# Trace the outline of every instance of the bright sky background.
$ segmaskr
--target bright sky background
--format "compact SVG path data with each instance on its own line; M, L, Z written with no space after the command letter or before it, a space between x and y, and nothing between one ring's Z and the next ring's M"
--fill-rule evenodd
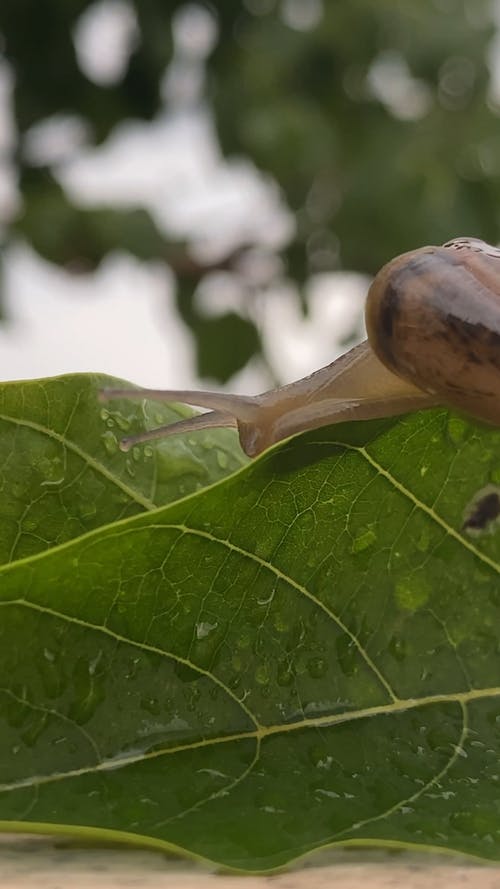
M264 256L287 242L295 224L275 183L244 158L223 158L209 112L203 102L204 61L216 38L215 24L207 11L190 3L174 19L174 57L163 80L164 107L153 122L128 121L117 127L104 145L96 149L88 146L84 124L78 119L60 116L36 125L28 135L23 149L34 163L50 162L73 201L88 206L111 205L148 208L165 236L188 236L201 256L215 258L243 242L253 242ZM18 244L5 255L8 322L0 326L0 379L30 378L86 370L106 372L142 385L197 388L192 337L175 310L171 277L163 265L142 263L124 252L110 255L93 275L75 277L40 259L23 244ZM304 321L296 294L273 291L259 305L258 321L271 365L285 382L332 361L341 350L340 342L352 329L361 309L369 280L360 275L344 273L320 276L311 283L311 314ZM80 19L74 35L80 67L90 79L103 84L119 79L138 35L134 15L126 0L98 0ZM371 74L371 88L397 114L398 106L418 117L425 110L426 95L421 83L413 81L399 58L379 59ZM15 212L19 199L9 160L16 136L10 102L12 75L0 55L0 227ZM307 30L321 17L322 0L311 0L307 7L297 0L283 0L283 14L291 27ZM242 308L233 289L220 279L200 298L207 313ZM261 365L250 365L227 385L232 391L253 392L268 388L270 382ZM500 91L498 40L491 48L492 89Z

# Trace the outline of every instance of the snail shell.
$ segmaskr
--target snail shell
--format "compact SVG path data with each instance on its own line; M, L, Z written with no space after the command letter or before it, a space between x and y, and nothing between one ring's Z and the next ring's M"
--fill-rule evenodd
M489 423L500 424L500 250L475 239L460 238L449 242L442 247L426 247L403 255L391 261L379 272L369 290L366 307L366 326L371 347L386 367L431 395L438 395L441 400Z

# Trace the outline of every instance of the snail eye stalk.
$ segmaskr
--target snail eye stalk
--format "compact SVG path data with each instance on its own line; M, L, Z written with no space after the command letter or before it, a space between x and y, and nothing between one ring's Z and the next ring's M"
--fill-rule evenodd
M207 412L141 433L123 438L120 443L120 449L126 452L135 445L178 434L195 432L199 430L211 428L238 427L238 420L250 422L255 418L256 406L256 399L250 397L200 391L140 389L121 389L105 388L99 392L99 402L125 398L129 399L145 398L167 402L176 402L208 408Z

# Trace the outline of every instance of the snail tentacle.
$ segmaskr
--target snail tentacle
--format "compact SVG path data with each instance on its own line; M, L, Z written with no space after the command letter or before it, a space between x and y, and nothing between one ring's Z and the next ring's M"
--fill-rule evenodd
M211 411L201 414L149 430L130 436L124 437L120 442L120 449L126 452L136 445L178 434L195 432L204 429L210 428L233 427L237 425L235 418L228 414L222 412Z

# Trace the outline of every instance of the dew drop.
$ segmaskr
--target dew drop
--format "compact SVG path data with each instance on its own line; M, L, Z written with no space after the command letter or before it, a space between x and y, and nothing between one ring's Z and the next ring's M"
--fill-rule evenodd
M273 625L276 630L281 633L289 630L290 626L289 621L283 612L275 612L273 619Z
M266 560L269 554L268 549L269 551L269 546L267 541L263 539L260 539L255 542L254 549L254 553L258 558Z
M231 659L231 665L233 669L237 672L240 672L243 668L243 663L242 658L238 655L234 655Z
M22 526L24 531L29 532L35 531L36 530L38 526L38 522L34 519L26 518L24 521Z
M287 664L286 666L278 668L277 678L277 682L279 686L283 687L287 687L291 685L294 680L294 676L293 672Z
M61 667L57 664L55 654L45 647L43 654L44 654L44 661L39 664L38 672L42 682L46 695L50 698L55 698L60 696L64 687L64 676Z
M323 746L314 746L309 749L308 754L309 759L312 765L316 768L329 770L333 761L331 755L327 752Z
M474 837L491 841L491 838L498 835L498 822L495 814L486 812L468 812L462 811L451 815L450 822L454 829L468 837Z
M42 485L59 484L64 480L63 468L61 459L58 457L51 459L44 457L38 462L37 467L44 479L41 483Z
M113 413L113 417L115 421L119 428L123 431L127 431L131 428L131 423L129 419L123 416L120 412L117 411Z
M108 430L100 436L107 454L110 456L112 456L118 452L119 448L118 440L115 435L111 430Z
M319 678L323 676L327 670L328 665L325 659L320 657L315 657L308 660L307 667L309 674L312 678Z
M276 591L274 587L271 591L262 598L258 598L257 600L257 604L261 606L265 606L269 605L272 601L274 597Z
M441 726L437 726L430 730L427 735L427 741L429 748L434 752L448 756L454 751L456 738L451 733L451 727L442 724Z
M447 431L451 441L455 444L459 444L463 440L467 426L466 424L461 418L452 416L448 421L447 426Z
M97 511L97 507L96 502L92 501L90 502L85 502L80 504L77 509L78 515L83 519L88 519L96 515Z
M389 652L394 658L400 662L406 658L407 654L407 644L405 640L397 636L393 636L389 642L388 647Z
M255 679L257 683L261 686L267 686L271 679L269 667L267 663L263 663L256 669L255 674Z
M428 550L430 542L430 531L426 526L421 533L417 541L417 547L421 552L425 552Z
M329 798L335 799L339 799L340 795L334 791L326 790L328 789L319 788L316 792L316 793L326 797Z
M73 699L68 711L69 718L81 725L86 723L92 717L105 696L105 676L102 670L96 671L97 665L101 659L101 651L96 656L90 660L83 657L79 658L74 667L72 677Z
M218 450L217 453L217 462L219 466L222 470L226 469L228 465L228 457L226 453L224 451Z
M207 467L205 463L193 455L186 446L184 441L171 439L169 442L168 452L157 451L157 461L158 483L168 483L173 479L177 480L184 476L188 476L205 480L207 476Z
M353 541L351 548L351 552L354 554L361 552L372 546L377 541L377 535L372 527L359 534Z
M239 649L242 650L249 648L252 642L252 636L249 632L241 635L237 640L236 644Z
M415 611L424 605L428 600L431 593L431 589L428 580L421 574L416 574L408 575L396 583L395 590L395 598L398 606L407 611Z
M343 673L347 676L351 676L356 673L358 666L358 651L354 643L349 637L342 635L337 638L336 645L336 652L339 665Z
M90 676L94 676L96 672L98 666L102 658L103 653L102 648L93 659L89 660L88 671Z
M151 697L143 697L140 702L141 708L147 712L153 715L159 715L161 709L159 700L155 697Z
M32 748L45 729L48 721L46 712L42 715L38 714L32 718L31 723L21 732L21 737L26 746Z
M217 628L218 624L217 622L212 624L207 621L200 621L196 626L196 636L197 640L201 640L206 638L211 634L213 630Z

